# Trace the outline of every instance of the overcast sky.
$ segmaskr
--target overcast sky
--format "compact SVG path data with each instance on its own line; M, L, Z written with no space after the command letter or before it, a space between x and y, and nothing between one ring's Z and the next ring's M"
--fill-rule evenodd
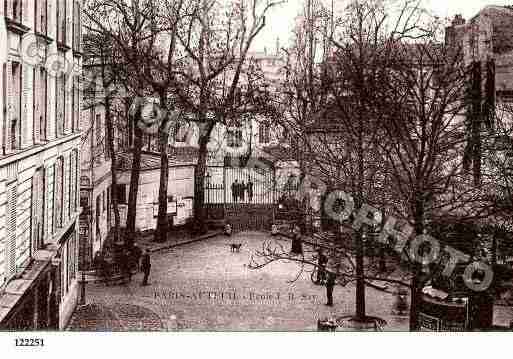
M281 46L284 46L290 38L294 19L300 12L302 5L305 0L290 0L285 4L280 6L280 8L275 8L267 18L267 25L262 32L254 44L254 49L262 51L266 46L268 50L275 51L276 37L280 37ZM469 19L478 13L484 7L488 5L508 5L513 1L498 0L425 0L426 7L432 9L439 17L448 17L452 18L455 14L462 14L465 19ZM348 0L335 0L335 3L345 2Z

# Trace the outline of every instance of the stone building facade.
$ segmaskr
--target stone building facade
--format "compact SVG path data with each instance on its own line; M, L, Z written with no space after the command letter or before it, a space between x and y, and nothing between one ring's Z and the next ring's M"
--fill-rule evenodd
M74 0L0 0L0 260L0 329L32 330L39 329L63 329L77 304L78 288L77 282L79 197L80 157L80 128L81 2Z
M488 61L493 60L495 71L495 93L497 101L506 102L513 102L513 7L509 6L487 6L472 18L467 21L458 14L454 19L451 25L446 30L446 41L448 45L455 47L461 47L466 65L476 61L482 63L483 68L482 72L484 77L486 73L485 65Z

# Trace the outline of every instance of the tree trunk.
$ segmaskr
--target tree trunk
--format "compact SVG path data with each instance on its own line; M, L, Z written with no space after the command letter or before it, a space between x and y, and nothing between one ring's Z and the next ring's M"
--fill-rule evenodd
M110 99L108 96L105 100L105 115L106 123L105 121L107 136L107 145L111 160L111 200L113 208L114 214L114 242L118 242L121 238L120 237L120 216L118 204L117 189L117 178L116 155L114 145L114 141L112 115L110 105ZM110 210L109 208L106 210Z
M357 232L355 237L356 241L356 299L355 297L356 305L356 319L363 322L366 318L365 287L365 278L364 259L365 253L362 235L363 235L363 228ZM359 118L360 124L358 134L357 148L358 162L358 172L357 183L358 187L357 208L361 208L363 204L364 200L365 170L364 165L364 156L365 156L363 144L363 136L364 136L362 124L363 119Z
M204 179L206 174L207 168L207 164L208 150L207 145L209 140L209 136L201 136L199 142L199 148L198 161L195 172L195 187L194 210L195 217L196 223L196 228L200 233L204 233L207 231L206 224L206 220L204 198Z
M364 266L364 247L362 235L360 230L356 235L356 300L356 319L363 322L366 317L365 289Z
M134 128L134 139L133 156L131 173L129 194L127 216L126 224L127 228L127 239L133 242L135 235L135 229L137 206L137 200L139 181L141 163L142 141L142 130L136 125ZM141 116L139 110L137 116ZM135 118L137 122L139 119Z
M416 262L414 258L409 258L412 260L413 270L413 276L411 282L411 287L410 320L409 327L410 331L417 331L419 327L418 324L418 303L419 305L423 284L421 278L422 265ZM424 230L424 202L422 198L417 197L415 202L414 225L416 235L422 235Z
M160 242L164 242L167 240L168 228L167 207L169 168L168 152L167 150L168 146L169 132L161 130L159 132L159 146L161 163L160 166L160 179L158 201L158 209L157 226L155 234L155 241ZM165 124L161 128L166 129ZM163 123L170 119L168 118Z

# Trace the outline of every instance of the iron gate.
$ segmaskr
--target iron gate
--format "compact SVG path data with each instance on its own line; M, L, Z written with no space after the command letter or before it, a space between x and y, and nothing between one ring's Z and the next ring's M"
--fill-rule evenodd
M204 196L207 218L211 220L224 220L230 223L234 231L261 230L269 230L273 219L276 201L275 174L272 168L213 166L209 166L205 179Z

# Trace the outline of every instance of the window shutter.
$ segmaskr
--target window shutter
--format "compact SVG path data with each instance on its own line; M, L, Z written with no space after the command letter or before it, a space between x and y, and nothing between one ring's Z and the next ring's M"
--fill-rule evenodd
M41 10L40 9L41 15L41 31L43 34L47 34L48 22L47 24L48 19L47 14L47 0L40 0L40 2L41 2L39 6Z
M12 3L13 0L4 0L4 6L5 16L12 19L13 18L12 9L13 4Z
M17 197L17 187L15 183L8 186L7 195L7 223L6 230L7 234L6 257L6 275L7 279L12 278L16 273L16 219Z
M7 102L6 106L7 114L6 122L5 124L6 128L4 129L5 133L5 145L6 151L11 151L11 145L12 141L11 137L10 124L13 119L14 115L14 103L15 91L14 87L15 87L12 68L12 62L8 61L6 68L7 68L7 85L6 83L8 97L6 102Z
M64 85L65 87L63 92L65 97L65 107L64 111L65 115L65 119L66 133L69 133L71 129L71 125L72 115L70 110L72 110L71 107L71 97L69 93L71 88L73 77L72 75L65 77Z
M56 165L55 186L54 184L55 192L55 199L54 203L55 209L54 208L55 217L54 221L55 225L55 229L62 227L62 196L63 166L63 162L62 157L57 160Z
M30 120L30 108L32 107L31 90L30 82L32 73L30 66L26 65L22 67L23 72L22 79L23 83L22 88L22 119L20 125L21 132L20 135L20 143L22 147L28 146L29 142L29 137L28 124Z
M41 3L45 1L43 0L34 0L34 28L36 32L42 32L42 25L41 20L42 8Z
M33 2L31 1L22 0L21 2L22 10L21 8L22 14L22 23L27 26L31 28L35 28L32 22L33 18L30 13L29 4L33 4Z
M73 150L72 153L72 160L70 163L70 213L74 215L76 212L76 182L77 178L76 169L77 156L75 150Z
M32 228L31 249L31 253L33 253L40 248L42 243L41 239L42 213L43 213L42 208L43 201L42 197L44 192L43 191L43 174L42 169L38 169L35 173L32 180Z
M45 213L46 215L43 223L44 225L44 230L45 236L50 236L53 226L53 217L52 219L53 213L52 209L53 197L53 183L52 179L53 179L52 167L47 167L45 170L46 181L45 182L46 186L45 191L46 195L45 202L46 208Z
M45 0L47 8L46 17L46 23L47 35L55 40L56 36L55 29L57 28L54 26L49 26L55 24L54 17L54 11L52 5L53 5L53 1L52 0L48 1L49 0Z
M67 188L68 174L67 157L63 157L63 167L62 178L63 182L62 191L62 225L64 225L67 221L67 213L68 215L67 206L67 201L68 193Z
M8 98L8 80L9 78L7 72L8 65L5 62L2 66L2 101L3 101L1 110L3 114L2 130L2 146L6 149L6 131L8 120L8 111L7 111L9 99Z
M41 105L41 101L40 94L42 90L41 85L41 76L39 68L33 67L33 99L34 103L33 114L33 139L35 143L40 143L40 127Z
M43 66L41 69L42 88L41 97L41 107L42 105L41 111L42 115L41 119L40 132L41 139L47 140L48 126L48 96L49 90L48 85L49 87L48 74Z

